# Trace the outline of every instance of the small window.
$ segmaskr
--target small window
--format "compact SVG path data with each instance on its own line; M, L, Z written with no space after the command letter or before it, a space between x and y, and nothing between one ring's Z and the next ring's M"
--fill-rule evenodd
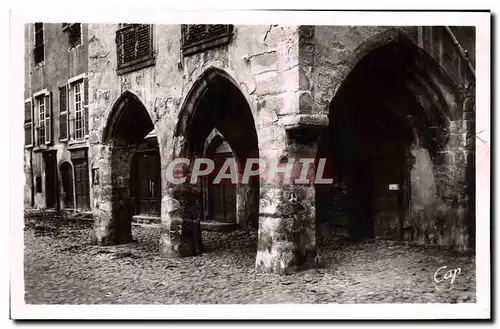
M41 176L36 176L35 181L35 185L36 191L37 193L41 193L42 191L42 180Z
M70 49L75 48L80 45L81 45L82 39L82 35L81 24L79 23L74 23L76 24L71 24L71 26L67 29L69 37L69 45Z
M34 26L34 33L35 37L34 44L34 61L35 65L43 62L44 60L44 32L43 23L35 23Z
M148 24L120 24L120 28L116 33L117 60L118 64L118 74L129 72L153 65L155 64L155 57L153 49L153 26Z

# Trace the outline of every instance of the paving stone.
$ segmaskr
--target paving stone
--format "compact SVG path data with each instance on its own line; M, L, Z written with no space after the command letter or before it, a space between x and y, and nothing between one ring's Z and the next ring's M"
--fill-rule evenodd
M159 243L159 228L134 226L132 235L137 242L118 246L90 246L91 222L70 218L49 212L44 216L25 219L25 299L28 304L114 304L245 303L400 303L460 302L474 303L476 299L475 256L460 257L435 250L406 246L377 240L354 243L334 239L318 246L318 252L329 265L331 260L337 259L335 265L320 269L312 269L284 276L265 273L255 270L255 253L257 241L257 232L250 231L218 232L201 232L206 252L200 256L168 259L158 257ZM443 265L460 267L462 271L452 286L449 282L435 283L432 278L435 271ZM393 257L396 251L404 257Z

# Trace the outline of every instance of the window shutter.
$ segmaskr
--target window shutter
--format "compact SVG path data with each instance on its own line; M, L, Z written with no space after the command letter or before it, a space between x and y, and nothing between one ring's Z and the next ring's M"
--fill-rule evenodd
M25 145L28 146L33 144L32 127L32 106L31 102L25 102L25 123L24 127L25 133Z
M68 117L66 112L64 113L60 113L59 118L59 125L60 135L59 139L62 140L64 140L68 138L67 130L68 132L67 125Z
M88 112L89 104L89 93L88 89L89 87L88 78L86 77L85 76L83 85L84 99L84 133L87 137L89 134L89 110Z
M67 93L66 86L63 86L59 88L59 113L60 111L59 118L59 139L61 140L68 139L68 124L67 101Z
M51 92L49 92L49 93L45 98L45 142L46 144L50 144L52 140L52 128L51 117L52 107Z
M147 24L142 24L137 27L138 31L137 32L137 44L136 48L137 50L136 57L137 59L145 57L150 56L151 46L151 25Z
M25 123L33 121L32 120L32 107L31 102L25 102Z
M28 123L26 123L24 127L25 131L25 145L28 146L32 145L32 123L30 122Z
M38 133L37 124L39 125L40 120L35 118L38 118L38 116L36 113L36 107L35 102L36 104L36 100L35 98L31 98L32 110L32 115L35 117L33 125L34 134L33 132L34 143L35 145L39 145L38 140ZM38 120L38 124L37 121L37 119Z

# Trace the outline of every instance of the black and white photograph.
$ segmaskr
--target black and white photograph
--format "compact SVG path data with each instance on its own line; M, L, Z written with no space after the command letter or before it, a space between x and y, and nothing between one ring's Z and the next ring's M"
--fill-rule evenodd
M16 114L10 121L20 134L12 147L21 155L15 174L20 176L12 189L14 212L10 221L12 227L11 317L20 319L119 318L151 318L160 319L271 319L320 318L325 319L490 318L490 12L246 12L234 14L173 13L165 14L104 13L84 16L12 13L11 41L17 52L14 80ZM145 315L129 312L138 304ZM279 307L272 315L259 311ZM124 307L107 313L107 306Z

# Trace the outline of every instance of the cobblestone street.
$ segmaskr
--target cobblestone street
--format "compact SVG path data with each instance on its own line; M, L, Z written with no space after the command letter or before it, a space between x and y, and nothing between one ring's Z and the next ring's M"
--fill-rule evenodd
M254 269L257 238L256 232L237 231L228 233L203 231L205 251L201 256L170 259L161 259L158 254L159 227L134 226L133 235L136 242L124 245L104 247L90 245L91 221L62 216L56 212L43 215L31 215L25 217L25 243L24 258L25 299L28 304L125 304L220 303L417 303L435 302L439 303L476 302L475 258L432 248L407 246L403 243L383 241L350 242L338 240L320 245L318 250L325 268L312 269L289 275L279 276L260 272ZM460 268L460 272L451 284L451 278L437 284L434 280L434 273L444 266L437 278L441 280L448 269Z

